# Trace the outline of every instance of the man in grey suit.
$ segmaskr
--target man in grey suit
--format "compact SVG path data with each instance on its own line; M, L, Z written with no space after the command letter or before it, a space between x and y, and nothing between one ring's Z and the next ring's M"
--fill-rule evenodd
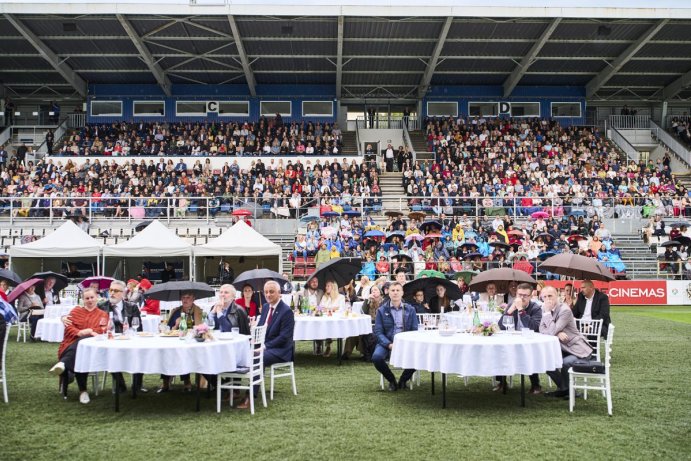
M561 370L548 371L547 373L557 386L558 390L546 393L545 396L560 397L564 398L569 396L569 379L568 370L577 360L590 358L593 350L585 339L579 332L571 309L566 305L558 302L558 293L554 287L546 286L542 291L541 296L543 300L543 315L538 329L541 334L557 336L560 342L563 358L563 365Z

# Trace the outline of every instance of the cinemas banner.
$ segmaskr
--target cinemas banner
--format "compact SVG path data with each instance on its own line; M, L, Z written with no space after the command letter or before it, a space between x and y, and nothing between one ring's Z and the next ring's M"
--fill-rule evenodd
M681 304L677 302L668 302L668 284L675 283L662 280L621 280L623 281L603 282L595 282L595 287L608 294L611 305L656 305ZM563 288L569 282L565 281L547 281L544 283L559 288ZM577 281L573 284L579 289L581 283ZM676 288L676 293L680 292L682 287Z

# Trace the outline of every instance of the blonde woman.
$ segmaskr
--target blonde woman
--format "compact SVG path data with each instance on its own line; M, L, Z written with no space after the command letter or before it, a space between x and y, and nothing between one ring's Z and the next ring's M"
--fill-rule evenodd
M345 297L339 293L338 285L332 280L328 280L325 286L325 290L320 302L320 306L325 313L344 312L346 308ZM323 353L323 357L329 357L331 353L331 346L332 340L328 338L325 342L325 349Z

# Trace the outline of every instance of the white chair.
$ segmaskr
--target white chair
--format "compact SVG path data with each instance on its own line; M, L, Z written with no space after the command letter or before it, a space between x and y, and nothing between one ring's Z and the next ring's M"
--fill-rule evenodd
M294 369L294 361L289 361L291 362L286 362L273 364L270 368L270 400L273 400L274 392L274 380L278 378L289 377L291 378L293 394L297 395L296 383Z
M581 319L577 319L576 321L579 332L582 334L592 348L597 361L600 361L600 337L603 324L603 319L585 321Z
M6 370L6 356L8 343L8 339L10 334L10 329L11 325L7 324L5 334L3 340L2 352L0 355L0 366L1 364L0 373L0 383L2 381L4 402L7 403L9 402L8 397L7 385Z
M221 373L217 375L217 412L221 412L221 390L225 389L230 391L230 405L232 408L233 400L233 390L248 390L249 394L251 415L254 415L254 398L253 385L260 385L263 407L267 406L265 391L263 356L263 345L266 333L266 325L255 327L251 335L251 344L247 359L248 367L241 367L233 372ZM227 383L223 384L223 379L227 379ZM242 383L246 380L247 384Z
M29 317L27 317L25 321L21 321L17 322L17 337L16 341L19 342L20 340L20 336L24 335L23 336L23 341L25 344L26 340L27 332L31 333L30 332L30 328ZM9 324L8 326L8 331L9 329Z
M605 359L604 364L597 362L593 362L589 370L579 367L575 371L573 367L569 369L569 409L572 413L575 405L576 390L580 389L586 392L589 390L601 390L606 399L607 403L608 415L612 415L611 385L610 376L610 369L612 345L614 329L614 324L609 324L608 333L605 345Z
M423 325L425 328L425 330L437 330L441 319L441 314L427 313L422 314L417 314L418 321L419 325Z

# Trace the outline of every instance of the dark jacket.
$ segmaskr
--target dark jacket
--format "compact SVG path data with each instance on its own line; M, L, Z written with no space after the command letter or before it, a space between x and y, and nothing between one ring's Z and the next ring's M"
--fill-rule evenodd
M136 304L123 300L123 317L127 319L129 325L132 325L132 319L136 317L139 318L139 326L138 331L142 331L141 315L138 307ZM106 299L98 303L97 307L103 311L108 313L113 312L114 333L123 333L122 324L116 317L113 306L108 299Z
M391 312L390 300L387 300L377 311L375 322L374 331L378 344L386 348L394 341L394 329L395 325L393 316ZM403 301L403 331L417 331L418 327L417 315L414 307Z
M520 320L522 325L538 333L542 317L542 308L537 304L531 301L528 305L522 312L520 315ZM518 310L515 310L511 316L513 317L516 330L519 330L518 316L519 318ZM500 317L498 324L501 330L505 329L503 322L504 317L509 314L505 314Z
M234 302L232 302L226 311L225 315L220 316L215 313L213 313L215 324L215 329L224 332L230 332L234 328L239 328L239 333L245 335L249 335L250 333L249 317L243 307L239 306Z
M591 316L593 320L603 319L603 323L601 331L601 336L606 339L607 336L608 328L611 321L610 318L610 306L609 299L607 295L598 290L595 290L591 309ZM573 310L574 317L578 319L582 318L586 307L586 301L585 296L579 292Z
M293 337L295 324L294 315L289 306L281 300L278 304L266 331L266 335L264 345L265 349L277 357L282 361L287 362L293 360L294 343ZM267 302L262 307L262 311L258 325L260 326L264 325L270 310Z

